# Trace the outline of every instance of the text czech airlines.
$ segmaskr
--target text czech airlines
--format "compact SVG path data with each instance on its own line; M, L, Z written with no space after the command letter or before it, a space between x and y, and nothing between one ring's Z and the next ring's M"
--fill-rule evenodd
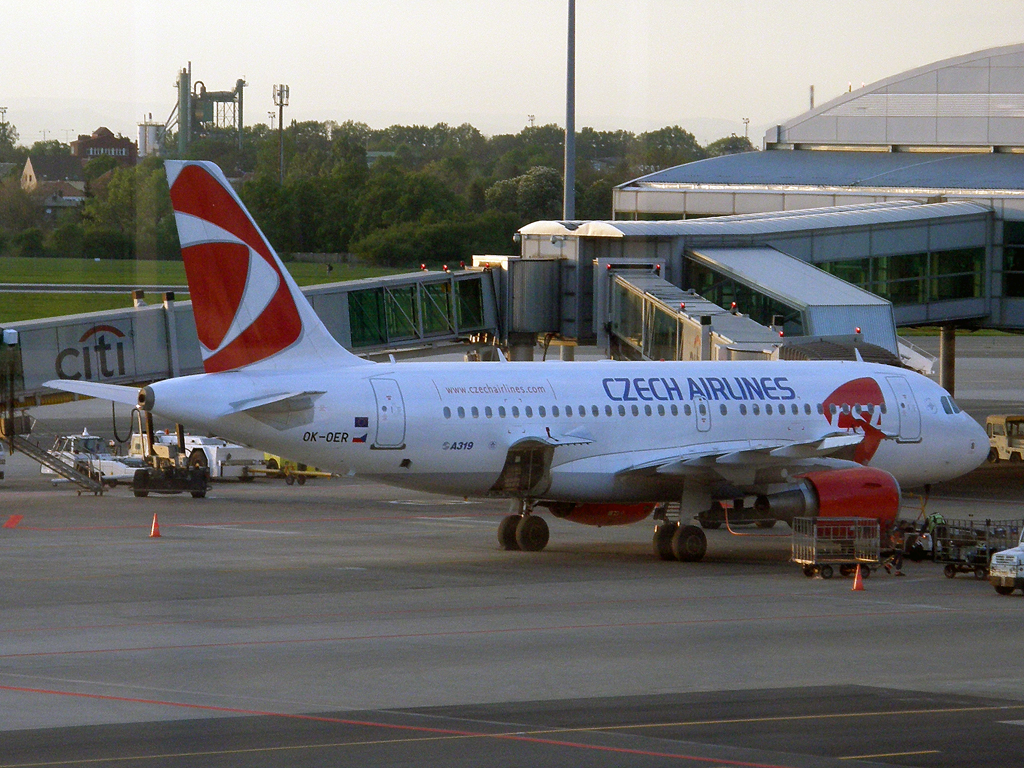
M680 385L674 377L637 377L633 378L606 378L601 381L609 399L619 402L638 401L676 401L700 399L709 400L766 400L787 401L796 399L796 393L787 383L788 377L711 377L687 378L684 385Z

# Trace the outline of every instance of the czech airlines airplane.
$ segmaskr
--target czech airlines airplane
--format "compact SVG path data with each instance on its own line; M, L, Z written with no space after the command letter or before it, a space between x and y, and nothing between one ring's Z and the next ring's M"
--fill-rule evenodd
M652 515L658 503L679 502L679 521L661 514L654 536L655 553L666 559L700 560L707 546L702 529L688 523L695 514L710 525L721 521L721 509L751 499L759 517L789 521L795 516L873 516L886 531L898 513L901 486L918 486L954 478L979 466L989 453L985 431L938 386L915 372L862 362L455 362L372 363L347 352L326 330L219 169L210 163L169 161L166 168L206 373L165 380L140 389L76 380L51 380L50 387L140 406L155 415L339 473L356 473L398 486L460 496L509 498L514 511L499 524L499 542L505 549L540 550L548 543L548 527L537 508L573 522L596 525L635 523Z

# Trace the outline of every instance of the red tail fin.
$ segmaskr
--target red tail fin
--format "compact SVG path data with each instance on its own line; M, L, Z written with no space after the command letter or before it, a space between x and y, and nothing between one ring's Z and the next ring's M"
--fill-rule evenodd
M342 358L343 363L364 362L343 350L328 333L219 169L210 163L167 161L167 174L205 369L209 373L238 368L266 361L281 363L296 357Z

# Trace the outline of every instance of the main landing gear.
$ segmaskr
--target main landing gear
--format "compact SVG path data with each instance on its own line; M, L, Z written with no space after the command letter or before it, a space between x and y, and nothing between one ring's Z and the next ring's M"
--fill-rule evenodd
M682 525L678 522L672 521L662 521L655 529L653 540L653 548L655 555L666 561L675 560L686 562L698 562L704 557L707 547L707 540L703 531L698 527L691 525Z
M501 521L498 528L498 540L501 547L506 550L511 551L518 550L534 552L543 550L549 541L549 529L546 521L542 518L533 514L531 505L517 500L512 503L512 512Z

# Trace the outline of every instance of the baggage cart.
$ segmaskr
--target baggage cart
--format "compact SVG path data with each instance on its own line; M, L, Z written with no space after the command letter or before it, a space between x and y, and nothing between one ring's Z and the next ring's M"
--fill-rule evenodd
M936 520L931 526L932 545L934 561L944 565L943 571L945 576L952 579L959 573L973 573L978 580L988 579L991 556L997 552L1013 547L1021 533L1022 523L1021 519L993 520Z
M869 577L872 565L877 568L879 561L879 524L877 519L863 518L793 518L791 560L802 566L804 575L810 578L817 574L824 578L831 578L836 568L843 575L850 575L860 565L862 577Z

